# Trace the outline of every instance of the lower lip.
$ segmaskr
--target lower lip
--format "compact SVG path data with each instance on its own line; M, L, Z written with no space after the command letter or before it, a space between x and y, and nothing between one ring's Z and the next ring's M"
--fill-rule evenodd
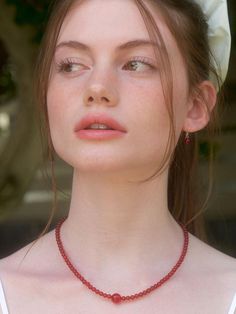
M97 140L110 139L117 138L121 137L125 135L125 132L120 131L116 130L96 130L88 129L84 129L76 132L77 136L82 139L93 139Z

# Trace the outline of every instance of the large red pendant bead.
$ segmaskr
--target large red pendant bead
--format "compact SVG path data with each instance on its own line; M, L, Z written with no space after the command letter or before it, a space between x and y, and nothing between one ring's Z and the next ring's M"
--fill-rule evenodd
M111 298L112 298L113 303L116 303L117 304L121 302L122 300L121 295L117 293L116 293L114 294L113 294Z

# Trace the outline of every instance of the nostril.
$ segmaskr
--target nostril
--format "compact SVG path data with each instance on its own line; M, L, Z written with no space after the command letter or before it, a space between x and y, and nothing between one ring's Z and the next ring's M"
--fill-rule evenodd
M109 101L107 97L101 97L101 100L106 102L110 102ZM89 102L92 102L94 99L91 95L88 99Z
M109 102L108 98L104 97L102 97L102 100L106 101L104 102Z

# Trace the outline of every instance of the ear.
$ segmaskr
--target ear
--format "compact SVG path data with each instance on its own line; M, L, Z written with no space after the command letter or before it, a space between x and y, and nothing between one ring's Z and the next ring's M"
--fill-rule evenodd
M200 130L204 128L208 123L210 119L210 115L216 103L217 95L216 89L211 81L202 81L198 86L198 88L193 91L189 98L187 111L183 127L183 131L188 132L195 132Z

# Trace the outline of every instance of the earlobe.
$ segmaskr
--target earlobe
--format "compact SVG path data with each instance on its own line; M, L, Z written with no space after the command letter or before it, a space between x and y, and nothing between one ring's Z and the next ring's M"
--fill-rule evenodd
M197 89L192 93L189 99L188 107L183 127L183 130L187 132L195 132L200 130L207 126L208 122L209 122L211 113L215 106L217 97L217 93L215 88L212 82L208 81L204 81L199 84Z

